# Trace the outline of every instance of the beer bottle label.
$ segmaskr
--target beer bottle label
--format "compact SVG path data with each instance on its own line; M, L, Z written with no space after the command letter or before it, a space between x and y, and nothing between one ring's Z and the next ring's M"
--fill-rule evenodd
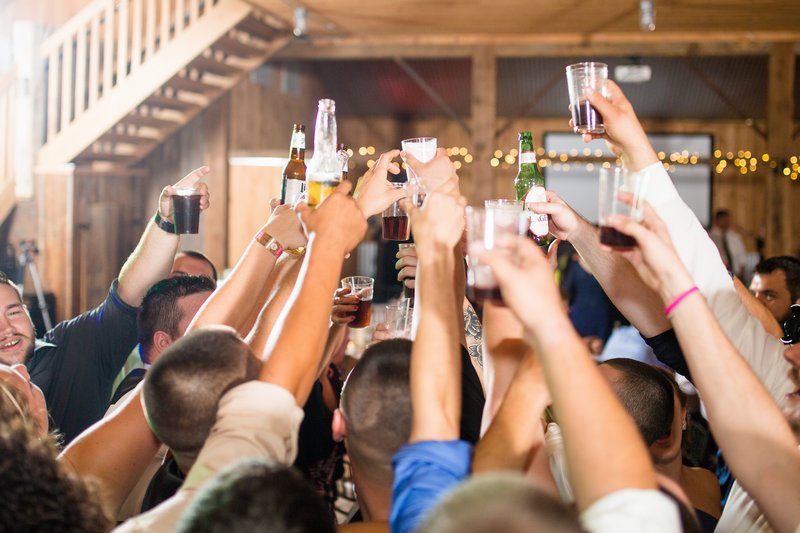
M536 157L535 153L531 152L522 152L519 156L519 164L531 164L536 163Z
M538 202L547 202L544 186L538 185L533 185L526 194L525 199L525 210L529 213L530 223L530 229L533 234L539 236L543 236L549 233L548 215L535 213L531 208L531 204Z
M305 189L305 182L302 180L291 179L287 179L286 181L285 204L294 205L297 200L304 191Z
M293 133L291 144L292 148L302 149L306 149L305 142L305 132L298 131Z

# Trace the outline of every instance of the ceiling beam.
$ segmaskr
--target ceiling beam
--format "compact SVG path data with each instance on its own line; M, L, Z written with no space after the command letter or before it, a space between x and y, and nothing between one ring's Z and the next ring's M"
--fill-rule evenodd
M767 55L771 52L773 43L792 43L796 53L800 53L800 31L770 31L766 32L708 32L636 33L632 32L584 34L580 33L520 35L477 34L469 35L426 35L410 36L398 35L347 37L311 37L304 41L294 41L278 54L276 58L291 59L334 60L401 57L416 58L471 57L476 46L492 46L498 57L563 56L670 56Z

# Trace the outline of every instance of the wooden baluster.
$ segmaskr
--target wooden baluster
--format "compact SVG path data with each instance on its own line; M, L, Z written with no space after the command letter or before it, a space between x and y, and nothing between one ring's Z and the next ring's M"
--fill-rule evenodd
M55 137L58 130L58 116L59 72L59 49L55 45L50 52L48 61L47 96L47 139L49 141Z
M78 29L76 54L75 59L76 64L75 73L74 115L76 119L83 113L86 101L86 77L87 55L87 29L84 21Z
M73 96L73 85L74 81L73 74L73 58L74 54L73 47L73 37L71 34L63 44L63 57L61 83L61 109L60 130L63 131L69 124L71 120L71 116Z
M88 108L91 108L96 102L98 98L99 86L100 41L100 14L96 13L91 19L89 52L89 99Z
M145 59L149 60L155 52L156 26L156 0L147 0L146 7L146 22L145 45Z
M103 61L103 88L102 97L105 98L112 89L114 65L113 59L114 47L114 0L107 0L104 18Z
M196 21L199 16L199 4L200 4L199 0L189 0L190 4L190 24L192 24Z
M119 10L116 41L117 47L117 76L116 83L118 87L127 76L128 50L128 0L122 0L119 5Z
M161 0L160 21L160 35L159 50L162 50L166 45L170 38L170 21L172 12L170 0Z
M142 0L133 0L132 4L133 14L132 36L131 69L131 73L133 73L141 63L142 41L142 21L143 17L142 4Z
M174 37L180 34L184 28L185 4L184 5L185 0L176 0L175 12L174 31Z

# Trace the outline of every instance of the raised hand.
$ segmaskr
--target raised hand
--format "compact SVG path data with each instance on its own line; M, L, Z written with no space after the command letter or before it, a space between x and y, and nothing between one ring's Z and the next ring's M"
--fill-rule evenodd
M430 162L422 163L418 160L410 152L402 151L400 155L413 174L417 176L421 186L427 192L435 190L449 180L454 180L458 184L458 178L455 167L447 155L446 150L442 148L438 148L435 156Z
M331 317L332 322L337 325L347 325L356 318L351 313L357 312L359 299L358 296L350 294L351 288L338 288L334 294L334 300Z
M467 200L459 194L457 180L450 179L428 195L423 208L416 207L407 199L401 204L409 215L415 239L415 246L418 251L443 248L452 249L460 242L465 226L464 214Z
M309 208L307 204L298 204L295 208L301 219L310 238L313 233L332 245L340 247L345 255L360 243L366 233L367 227L366 219L353 198L348 195L352 185L347 181L343 181L325 201L318 208Z
M410 289L415 289L415 282L418 259L415 246L408 246L410 247L401 248L396 255L397 261L394 268L398 270L397 279Z
M577 232L583 229L589 228L594 231L590 224L584 219L567 204L553 191L546 191L547 202L539 202L533 203L529 206L534 212L546 214L550 215L550 232L560 240L571 241Z
M270 203L272 212L267 222L264 230L276 240L285 249L293 249L307 245L308 240L303 228L302 224L294 209L291 205L281 205L277 199L272 199Z
M172 198L175 194L175 188L180 187L197 187L201 195L200 204L201 211L207 209L210 204L209 200L210 196L207 184L200 181L203 176L207 175L210 171L210 167L204 166L192 171L176 183L165 187L162 191L159 200L159 213L162 219L174 223L172 208Z
M366 218L380 213L395 202L406 196L406 189L393 187L388 178L388 172L397 175L400 171L400 167L391 160L401 154L397 149L381 154L374 166L370 169L359 179L359 183L354 195L356 202Z

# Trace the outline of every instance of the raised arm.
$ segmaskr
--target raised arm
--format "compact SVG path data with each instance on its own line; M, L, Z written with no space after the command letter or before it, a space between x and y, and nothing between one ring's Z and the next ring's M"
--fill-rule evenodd
M266 223L251 241L228 277L217 289L198 312L186 332L212 324L223 324L235 328L243 338L249 331L249 326L252 322L251 316L258 313L263 305L266 296L268 280L282 249L296 249L305 245L307 241L298 217L290 205L277 205L277 200L272 200L273 212Z
M179 235L167 231L156 225L155 220L151 219L147 224L144 232L132 254L128 257L119 274L117 291L123 302L134 307L139 306L148 289L156 282L168 276L179 244ZM172 186L168 186L163 189L159 201L158 215L163 220L162 225L168 227L174 224L171 201L175 187L186 187L197 185L201 192L200 208L205 211L209 206L209 195L207 185L199 181L211 170L205 166L193 171Z
M463 330L461 307L456 307L454 276L457 272L454 249L460 240L464 229L464 207L467 201L457 193L457 183L448 181L428 197L423 208L418 208L405 201L405 207L410 213L418 257L417 288L415 313L418 317L418 327L412 349L410 376L412 411L412 425L409 442L454 440L459 438L461 409L461 371L460 338Z
M304 262L289 301L282 311L265 350L260 379L283 387L295 396L298 405L304 404L315 380L326 342L332 305L332 295L340 280L341 268L346 254L360 242L366 232L367 224L360 210L353 199L348 196L351 187L349 182L343 182L321 206L313 210L302 204L297 208L307 229L309 241Z
M109 416L99 421L85 431L77 438L59 455L59 459L68 470L84 478L92 477L99 481L102 488L104 500L115 516L157 452L161 444L148 426L140 399L142 384L135 391L118 410Z
M527 340L539 354L557 418L563 433L570 480L579 510L585 510L599 499L623 489L655 489L656 482L651 460L637 429L596 367L586 345L574 330L564 310L547 261L534 245L522 237L513 240L517 263L496 252L485 252L481 259L491 266L500 285L504 301L524 325Z
M612 226L636 239L637 250L627 255L643 276L661 296L670 311L669 315L694 378L694 382L703 398L711 428L734 475L756 502L776 531L793 532L800 522L800 450L789 426L762 383L729 341L672 245L666 225L648 207L643 225L622 217L611 219Z

